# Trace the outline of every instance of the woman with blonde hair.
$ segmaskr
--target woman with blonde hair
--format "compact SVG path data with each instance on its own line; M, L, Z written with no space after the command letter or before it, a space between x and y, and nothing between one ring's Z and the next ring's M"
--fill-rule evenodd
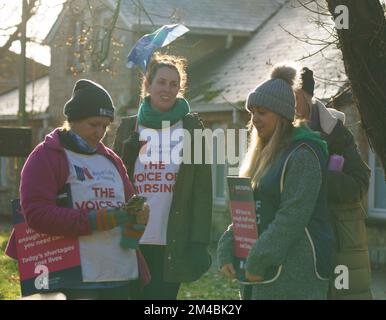
M256 209L259 237L250 250L246 263L245 277L250 284L241 284L241 298L248 299L323 299L327 298L328 280L330 275L331 231L327 222L328 214L326 200L325 170L328 153L326 143L321 139L319 134L300 124L293 124L295 113L295 98L293 88L297 82L297 70L286 64L274 66L270 79L259 85L246 98L246 108L251 115L251 139L248 151L240 171L240 176L251 178L255 201L259 203ZM218 261L221 272L232 279L236 276L233 264L233 233L231 225L221 238L218 245Z

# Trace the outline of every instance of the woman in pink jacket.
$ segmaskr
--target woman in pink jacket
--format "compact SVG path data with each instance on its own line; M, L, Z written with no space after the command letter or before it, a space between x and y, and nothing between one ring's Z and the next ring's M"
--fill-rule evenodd
M20 194L21 208L29 227L39 233L51 235L78 238L81 264L82 280L69 288L58 288L70 299L129 299L131 281L141 278L146 282L149 276L146 264L137 248L137 242L143 231L134 230L133 225L147 223L149 209L146 203L137 211L123 209L122 205L133 196L134 192L121 159L101 142L108 126L114 119L114 107L111 97L103 87L89 80L82 79L76 82L71 99L65 105L64 110L67 120L62 128L58 128L46 136L44 141L35 148L26 161L21 174ZM67 191L68 200L65 206L58 206L57 197L64 189ZM16 257L14 237L10 242L7 251L8 255Z

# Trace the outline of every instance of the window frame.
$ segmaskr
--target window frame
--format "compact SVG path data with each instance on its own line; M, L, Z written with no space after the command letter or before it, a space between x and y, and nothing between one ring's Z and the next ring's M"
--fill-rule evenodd
M83 30L85 26L83 18L80 14L75 18L75 23L73 28L73 32L74 36L72 45L69 50L69 53L67 59L68 68L67 69L69 73L76 72L74 73L80 74L86 71L85 67L86 63L85 58L85 45L80 43L80 38L83 34ZM74 71L71 71L73 67Z
M379 220L386 222L386 207L385 209L377 208L375 206L375 183L376 161L376 156L374 152L370 150L369 149L368 164L371 170L370 183L368 195L368 212L369 218Z
M213 145L213 164L211 165L212 171L212 187L213 205L218 206L222 207L227 206L228 196L227 183L226 178L228 170L228 165L227 160L225 154L225 162L224 166L223 175L224 183L223 181L224 189L224 196L222 197L217 196L217 181L218 167L215 162L215 157L217 160L217 149L214 143ZM210 128L213 132L217 129L221 129L225 130L226 127L225 124L219 123L213 123Z
M9 159L5 157L0 157L0 189L2 189L3 190L8 188L9 187L9 183L7 175L7 168Z

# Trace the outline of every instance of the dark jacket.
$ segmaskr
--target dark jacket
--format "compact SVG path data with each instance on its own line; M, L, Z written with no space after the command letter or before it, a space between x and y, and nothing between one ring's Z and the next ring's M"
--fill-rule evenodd
M210 267L211 259L208 253L207 247L210 242L211 221L212 213L212 189L211 168L211 164L190 164L182 163L177 176L177 180L173 188L173 197L169 217L167 231L167 242L164 261L164 281L173 282L187 282L194 281L201 277ZM123 118L117 132L113 148L116 153L122 157L124 148L126 154L134 153L138 152L133 144L124 144L133 127L133 122L135 122L136 116L127 118ZM203 124L196 114L189 113L183 119L183 128L190 132L192 139L192 151L194 143L193 129L203 129ZM127 170L131 174L134 170L134 161L126 161ZM192 159L191 163L193 163L194 152L192 152ZM205 144L203 143L203 149L205 149Z
M335 246L334 265L344 265L348 267L349 273L349 289L336 290L333 280L331 283L329 295L331 299L372 299L370 287L371 283L371 272L368 251L367 235L365 221L366 217L366 213L362 206L361 202L367 193L369 185L370 170L361 158L351 132L345 126L339 120L330 134L322 133L323 138L327 141L330 154L338 154L343 156L345 160L342 172L330 171L327 172L328 193L328 198L331 215L331 223L335 239Z

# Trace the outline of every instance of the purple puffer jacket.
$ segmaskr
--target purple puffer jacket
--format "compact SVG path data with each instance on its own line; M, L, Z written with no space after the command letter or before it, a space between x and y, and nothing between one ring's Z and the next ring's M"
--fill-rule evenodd
M59 191L66 183L69 173L69 167L67 158L64 149L59 140L59 129L56 129L46 136L44 141L36 146L26 161L21 173L20 194L20 199L22 211L25 216L27 223L31 228L40 233L73 237L81 236L91 234L92 232L87 216L89 211L88 209L77 209L58 207L56 204L56 197ZM97 149L97 153L105 156L114 163L122 179L124 185L126 201L134 194L134 189L127 175L126 170L120 158L110 149L100 143ZM146 264L139 250L137 253L141 278L146 282L149 275ZM6 249L6 254L11 257L17 259L15 240L13 232Z

